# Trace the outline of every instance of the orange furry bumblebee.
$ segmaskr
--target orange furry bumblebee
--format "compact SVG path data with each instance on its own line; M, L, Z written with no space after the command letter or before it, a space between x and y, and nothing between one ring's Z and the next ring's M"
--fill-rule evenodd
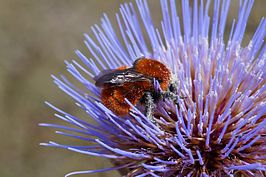
M154 87L154 78L158 81L162 90L165 91L168 87L169 82L170 78L170 72L166 66L162 63L158 61L151 59L145 58L141 58L136 60L130 68L123 67L113 70L109 70L101 72L95 79L96 81L95 85L102 88L101 93L101 100L104 105L113 112L117 115L121 116L129 114L130 109L130 105L128 105L124 98L127 98L135 106L142 98L147 91L151 93L155 92Z

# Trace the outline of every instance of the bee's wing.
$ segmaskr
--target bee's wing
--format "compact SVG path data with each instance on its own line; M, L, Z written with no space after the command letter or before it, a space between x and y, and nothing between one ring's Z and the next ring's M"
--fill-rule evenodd
M93 78L95 81L99 80L100 78L106 75L114 73L114 72L118 70L112 69L109 69L101 71L98 75Z
M148 77L142 74L135 71L131 68L127 69L121 70L116 70L108 71L107 73L101 74L95 78L96 82L95 84L97 87L101 87L106 84L117 86L122 85L125 83L131 82L144 81L148 81L152 80Z

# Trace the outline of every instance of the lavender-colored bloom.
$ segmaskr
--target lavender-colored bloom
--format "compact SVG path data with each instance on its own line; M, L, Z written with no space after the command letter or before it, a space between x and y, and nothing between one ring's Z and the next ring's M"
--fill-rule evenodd
M266 46L264 41L266 33L266 21L263 17L252 39L246 47L241 46L248 18L254 0L247 0L241 1L237 19L233 21L229 38L226 43L224 37L227 15L231 0L214 0L213 17L208 16L210 0L205 3L195 0L191 8L187 0L182 0L182 12L183 20L177 16L176 4L175 0L161 0L163 18L160 30L153 25L149 9L146 0L136 0L137 11L131 3L120 6L120 14L116 15L121 34L116 33L106 15L102 19L101 27L96 25L92 29L97 41L93 41L89 35L85 35L85 44L93 56L93 59L88 59L80 51L76 51L84 65L79 64L75 61L66 62L68 71L87 88L83 91L67 81L65 77L59 78L53 76L55 84L74 99L79 108L85 111L90 118L94 119L95 124L90 124L47 103L51 107L57 111L56 117L70 123L71 127L49 124L40 124L44 126L53 127L60 130L56 133L91 142L89 146L76 146L64 145L53 142L43 143L43 145L58 147L89 155L110 158L116 167L98 170L74 172L67 175L93 173L111 170L119 170L124 176L218 176L266 176L266 168L266 69ZM101 70L117 68L123 65L131 66L135 59L142 56L157 59L167 65L172 73L172 82L175 82L178 88L176 94L180 96L177 100L167 99L159 101L153 111L153 120L145 116L143 106L139 105L133 106L129 115L121 117L115 115L102 104L100 98L100 89L87 79L99 74ZM142 24L146 31L141 31ZM149 37L144 39L144 34ZM118 36L123 37L121 41Z

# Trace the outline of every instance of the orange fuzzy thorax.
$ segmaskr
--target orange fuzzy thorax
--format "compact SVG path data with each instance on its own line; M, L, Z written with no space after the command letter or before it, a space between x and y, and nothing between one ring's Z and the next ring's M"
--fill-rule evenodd
M146 58L142 58L138 60L137 59L133 66L137 72L141 73L150 77L152 77L160 81L160 85L162 90L166 90L168 88L168 84L170 79L170 76L171 74L169 70L165 65L160 62L156 60Z

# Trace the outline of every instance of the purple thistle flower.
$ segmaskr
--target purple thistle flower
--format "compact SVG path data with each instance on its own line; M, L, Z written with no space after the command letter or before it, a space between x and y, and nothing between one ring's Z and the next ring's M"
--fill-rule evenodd
M241 1L237 19L233 21L228 40L225 42L224 36L228 10L230 5L230 0L214 0L213 17L208 16L210 0L205 3L194 0L193 7L189 6L189 1L182 0L182 12L183 20L177 16L176 4L174 0L161 0L162 14L161 31L153 25L149 9L146 0L136 0L138 13L131 3L120 6L120 13L116 17L121 34L116 34L106 14L101 21L101 26L95 25L92 30L97 42L93 41L89 35L85 34L85 44L93 56L93 59L89 59L79 51L75 51L83 63L83 66L75 61L66 62L67 70L87 88L82 90L73 85L64 77L58 78L53 76L54 80L58 87L74 99L78 107L86 112L88 116L94 120L96 124L91 124L65 112L48 103L46 103L57 112L56 117L70 123L71 127L51 124L40 124L62 130L57 133L89 142L87 146L62 145L54 142L42 143L42 145L62 148L88 155L102 157L111 159L115 167L105 169L74 172L67 175L96 173L112 170L119 170L123 176L215 176L219 177L240 175L249 176L266 176L266 168L266 69L266 46L264 41L266 33L266 19L262 19L252 39L245 48L241 45L249 15L253 4L253 0L247 0ZM100 102L100 90L87 78L95 78L102 70L117 68L124 65L131 66L134 61L141 56L156 59L167 65L172 73L172 82L177 82L177 100L165 99L157 103L152 113L153 121L145 115L142 105L132 106L129 115L121 117L115 115ZM141 30L143 24L145 31ZM144 34L149 37L144 39ZM121 41L118 36L123 37Z

